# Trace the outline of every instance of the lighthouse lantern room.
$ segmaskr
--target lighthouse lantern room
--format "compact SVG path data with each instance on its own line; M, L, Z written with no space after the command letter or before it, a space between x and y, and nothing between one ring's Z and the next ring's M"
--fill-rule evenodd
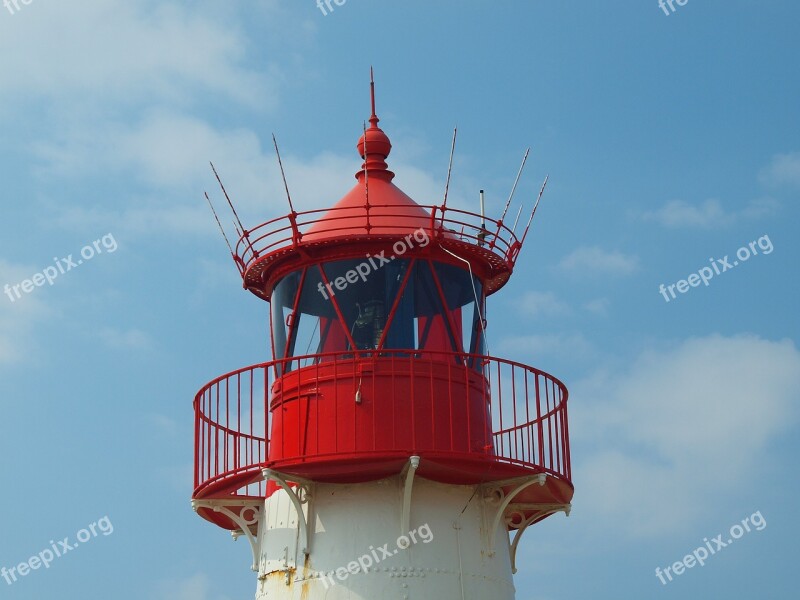
M250 229L243 228L232 254L247 290L269 303L272 361L236 370L207 383L195 397L195 483L192 505L199 515L249 542L258 579L256 599L513 599L518 543L527 527L557 512L569 513L572 495L567 414L567 389L557 378L525 364L488 355L486 298L501 289L510 277L528 231L519 237L502 221L446 205L420 205L394 185L387 161L393 145L379 126L372 83L372 115L356 147L363 161L355 186L331 209L296 212L289 197L290 213Z

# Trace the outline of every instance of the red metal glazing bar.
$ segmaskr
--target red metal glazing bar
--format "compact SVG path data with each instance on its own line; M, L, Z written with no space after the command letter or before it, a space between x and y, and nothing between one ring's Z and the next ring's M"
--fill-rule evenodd
M451 309L448 304L440 281L433 262L434 261L428 260L429 269L436 287L446 315L446 321L450 330L451 342L454 351L459 352L464 349L462 348L456 347L459 339L458 334L461 330L456 328ZM461 345L463 348L463 339Z
M331 303L340 321L340 325L345 334L349 344L354 352L357 352L357 347L347 326L347 322L342 313L339 306L338 301L336 301L335 296L331 295L329 300ZM325 272L321 265L318 265L324 284L329 288L330 283Z
M290 317L292 323L282 323L280 327L288 326L287 337L287 342L285 346L283 358L288 358L289 353L292 346L291 340L293 340L294 332L296 324L299 320L296 317L300 300L303 290L308 268L304 268L302 272L301 277L294 300Z
M386 338L391 327L400 303L403 298L411 273L415 270L417 261L416 259L411 259L408 265L407 271L403 278L397 293L396 298L388 315L386 323L377 347L380 349L384 346Z

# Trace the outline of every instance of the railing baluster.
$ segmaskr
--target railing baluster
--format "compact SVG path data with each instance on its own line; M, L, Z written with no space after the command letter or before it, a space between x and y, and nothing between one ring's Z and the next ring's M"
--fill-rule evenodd
M558 380L534 368L502 359L483 357L478 381L467 355L437 351L420 356L415 351L382 350L380 355L355 351L346 357L330 352L328 361L319 360L320 356L294 357L242 369L214 380L197 393L194 404L194 489L233 484L269 461L270 423L270 370L281 363L284 398L292 398L294 412L280 414L284 433L296 434L282 437L281 457L303 459L322 454L415 451L442 451L466 456L477 453L489 457L494 446L493 459L525 468L542 468L570 480L571 470L567 402L568 392ZM353 398L341 399L339 387L349 381L362 392L362 404L351 406ZM225 492L243 496L266 490L264 483ZM263 373L263 396L256 399L258 369ZM473 402L473 391L480 400L480 411ZM489 446L479 446L487 434Z

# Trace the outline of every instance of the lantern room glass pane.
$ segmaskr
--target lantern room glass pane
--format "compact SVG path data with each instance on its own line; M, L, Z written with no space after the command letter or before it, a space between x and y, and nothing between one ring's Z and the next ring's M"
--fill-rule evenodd
M326 354L351 354L354 348L362 351L389 349L429 353L466 353L483 354L484 348L480 316L483 306L483 291L479 281L463 268L426 260L396 259L389 262L366 258L331 261L286 276L274 288L271 300L272 310L273 342L276 358ZM301 361L300 366L326 359L313 357ZM287 369L296 368L294 361Z

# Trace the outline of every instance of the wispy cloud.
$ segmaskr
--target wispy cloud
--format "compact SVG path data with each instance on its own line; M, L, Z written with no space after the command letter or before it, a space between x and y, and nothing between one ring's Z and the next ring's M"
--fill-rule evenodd
M223 225L231 232L229 211L208 163L213 161L246 226L251 227L289 211L281 176L271 144L265 148L256 132L242 128L231 130L214 127L203 119L167 112L152 113L132 126L124 127L109 124L102 134L74 131L57 140L37 143L34 149L44 175L60 178L124 178L136 188L154 190L137 194L135 200L125 198L102 207L64 206L54 203L57 225L85 229L91 224L116 224L114 229L137 235L168 232L183 234L216 234L216 227L202 196L203 190L207 190L223 216ZM302 210L331 206L355 184L354 175L362 163L354 150L346 156L320 150L309 157L301 157L288 152L283 153L283 162L295 209ZM430 202L441 193L441 183L424 169L408 162L394 161L391 167L402 173L402 181L397 182L411 197ZM164 196L163 189L169 189L174 192Z
M113 349L120 349L127 350L148 348L151 344L151 339L148 334L140 330L133 328L123 330L107 327L99 330L98 335L105 345Z
M523 312L527 315L535 317L552 317L563 316L569 314L571 310L567 303L560 300L553 292L527 291L516 302L517 309Z
M778 209L778 204L773 198L761 198L751 202L744 208L740 210L726 210L718 199L709 199L699 204L694 204L681 200L672 200L657 210L644 213L641 218L645 221L655 222L665 227L672 228L691 228L708 229L727 226L743 218L758 218L772 214Z
M500 341L498 348L500 355L515 356L525 356L527 361L536 364L545 357L571 357L577 359L591 356L594 352L592 344L581 334L541 334L539 335L528 335L508 337Z
M632 536L664 535L695 523L698 517L709 514L741 481L742 475L767 462L770 442L797 422L797 390L800 386L800 353L790 340L775 342L752 336L726 337L715 335L686 341L671 350L646 352L625 372L600 374L572 387L571 430L574 438L589 443L590 454L574 461L580 466L574 480L582 482L582 493L593 500L586 508L598 522L606 522Z
M597 298L585 303L583 306L585 310L592 313L597 315L604 316L608 314L608 310L610 305L610 302L608 298Z
M565 271L582 275L592 275L601 276L605 275L616 276L624 276L634 274L639 268L639 260L637 256L624 254L618 251L611 251L595 246L589 247L579 247L559 261L559 268Z
M800 189L800 152L778 154L773 157L769 165L762 169L759 175L761 182L766 185L773 187L788 187L796 189Z
M672 200L656 211L648 212L643 215L644 220L657 222L665 227L700 227L705 228L722 225L728 222L730 217L724 210L719 200L710 199L698 205L691 204L682 200Z
M51 311L35 293L26 294L17 299L12 290L13 302L4 292L0 297L0 365L7 363L15 363L23 360L30 354L32 341L31 331L37 322L48 315ZM30 277L37 269L21 265L13 264L0 258L0 292L5 285L13 286Z
M127 104L142 102L154 97L191 104L200 92L216 94L252 106L273 100L274 87L269 85L269 79L245 64L246 51L245 40L233 19L217 15L216 21L209 15L180 4L145 1L133 3L120 0L86 0L79 3L49 3L45 10L30 10L20 19L6 19L0 39L0 53L4 56L15 55L15 60L0 62L0 97L17 97L22 93L58 98L59 103L94 103L110 97Z

